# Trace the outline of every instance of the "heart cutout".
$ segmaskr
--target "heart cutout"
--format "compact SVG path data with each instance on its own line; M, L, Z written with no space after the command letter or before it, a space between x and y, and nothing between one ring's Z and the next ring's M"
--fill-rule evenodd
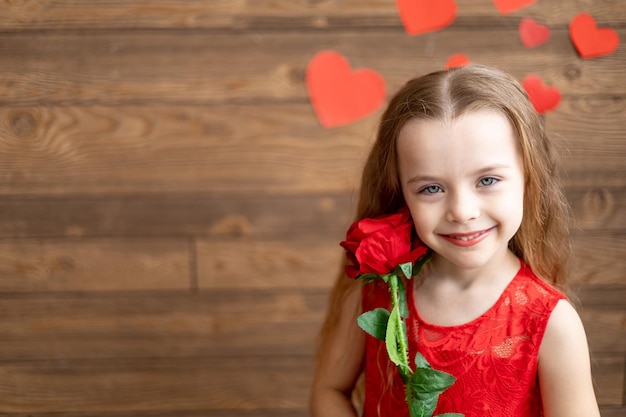
M454 20L456 16L457 7L454 0L396 0L396 5L403 25L407 34L412 35L416 35L436 31L444 28L450 25Z
M309 62L306 72L306 82L310 100L320 123L326 128L344 125L362 118L377 110L384 101L386 94L386 85L382 76L374 70L368 69L352 70L347 59L339 53L334 51L323 51L316 54Z
M460 53L456 53L458 54L454 54L449 57L446 63L445 69L449 69L458 67L462 67L470 63L470 59L465 55Z
M520 24L518 30L520 38L526 48L534 48L544 44L550 39L550 29L546 26L539 24L534 20L529 18L525 18L520 21Z
M537 0L493 0L496 6L501 14L507 14L512 12L523 8L532 4Z
M538 113L543 114L556 108L560 102L561 98L561 92L555 87L545 85L541 79L541 78L535 75L527 75L522 81L523 87L527 93L531 102Z
M569 29L570 37L580 56L586 59L594 58L610 54L617 49L619 42L619 36L616 31L610 28L598 28L594 19L591 15L584 13L580 13L574 17L570 23Z

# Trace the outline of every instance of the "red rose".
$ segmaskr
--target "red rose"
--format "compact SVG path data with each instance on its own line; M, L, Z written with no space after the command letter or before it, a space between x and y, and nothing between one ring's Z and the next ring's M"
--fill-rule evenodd
M346 274L351 278L356 278L361 275L371 273L381 275L392 272L400 264L415 261L426 253L427 249L422 245L411 251L413 223L408 209L404 208L394 214L381 216L374 218L366 218L352 224L347 233L346 241L341 242L341 246L346 250L346 255L352 264L346 266Z

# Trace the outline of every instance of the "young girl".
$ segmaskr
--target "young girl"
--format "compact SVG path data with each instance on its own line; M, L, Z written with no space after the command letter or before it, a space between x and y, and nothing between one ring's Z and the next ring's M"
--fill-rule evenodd
M600 416L591 380L588 346L581 320L561 291L566 290L566 263L569 253L567 204L559 188L553 148L540 119L519 83L512 77L496 69L475 65L438 72L409 81L392 99L381 120L377 138L363 171L357 220L393 213L408 206L419 240L433 251L433 258L407 289L409 358L420 352L434 368L455 375L457 382L440 396L435 414L462 413L467 417L591 417ZM318 362L311 391L311 412L314 417L357 416L353 399L358 379L364 372L365 386L362 404L363 416L409 416L401 378L387 356L383 343L363 332L356 324L359 313L390 304L387 287L348 279L342 271L333 290L330 307L322 333Z

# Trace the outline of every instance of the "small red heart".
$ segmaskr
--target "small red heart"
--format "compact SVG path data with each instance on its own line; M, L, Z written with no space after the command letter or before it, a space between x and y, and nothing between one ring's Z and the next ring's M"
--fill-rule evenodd
M561 99L561 92L555 87L544 85L543 81L538 76L532 75L528 75L522 80L522 84L528 95L531 102L538 113L543 114L557 107Z
M493 0L496 6L501 14L507 14L511 12L515 11L533 4L537 0Z
M446 64L445 69L448 69L458 67L462 67L470 63L470 60L466 55L459 53L455 54L454 54L449 57Z
M416 35L439 30L445 28L453 22L456 16L457 7L454 0L396 0L397 8L406 33L410 35Z
M535 48L547 42L550 37L550 31L548 27L538 23L534 20L529 18L523 18L520 23L518 32L521 40L525 47L530 48Z
M386 84L381 75L374 70L368 69L351 70L348 60L336 51L323 51L316 54L308 64L306 72L306 82L311 102L321 124L325 127L333 127L347 124L364 117L376 110L385 101L386 91Z
M591 15L584 13L580 13L571 20L569 28L570 37L580 56L585 59L598 57L610 54L617 49L619 42L619 36L616 31L610 28L606 28L598 29L595 21Z

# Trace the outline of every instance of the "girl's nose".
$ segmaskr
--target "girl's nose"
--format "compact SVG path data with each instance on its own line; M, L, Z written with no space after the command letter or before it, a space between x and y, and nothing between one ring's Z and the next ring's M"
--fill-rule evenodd
M450 222L464 224L479 217L480 215L480 207L479 200L475 194L469 191L459 191L451 194L448 199L448 206L446 215L446 219Z

